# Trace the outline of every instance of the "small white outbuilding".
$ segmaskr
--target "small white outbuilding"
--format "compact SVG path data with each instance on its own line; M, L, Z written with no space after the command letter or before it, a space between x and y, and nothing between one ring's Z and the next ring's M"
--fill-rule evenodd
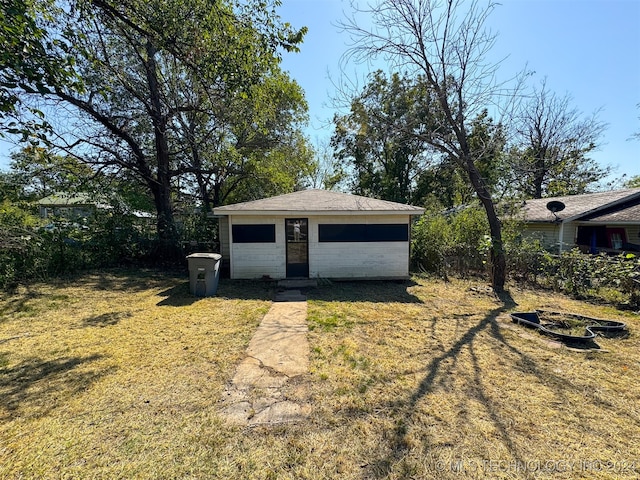
M224 264L228 265L231 279L271 278L402 279L409 277L411 217L423 214L425 209L419 207L342 193L322 190L305 190L274 197L214 208L214 215L220 219L220 248Z

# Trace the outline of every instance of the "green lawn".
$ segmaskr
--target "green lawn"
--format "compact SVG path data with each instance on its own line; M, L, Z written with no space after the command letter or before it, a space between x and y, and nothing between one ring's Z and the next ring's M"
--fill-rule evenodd
M310 374L289 383L283 395L312 404L312 417L303 424L248 429L226 424L219 414L221 396L275 292L272 283L222 280L216 298L196 299L189 295L186 275L167 276L151 272L112 271L29 288L0 298L0 478L237 478L244 479L557 478L637 478L640 474L640 325L639 316L545 292L510 288L513 303L497 301L480 280L448 282L420 279L405 283L337 283L308 291L311 358ZM508 311L537 308L578 312L590 316L624 319L632 331L628 338L599 339L600 351L573 351L509 322Z

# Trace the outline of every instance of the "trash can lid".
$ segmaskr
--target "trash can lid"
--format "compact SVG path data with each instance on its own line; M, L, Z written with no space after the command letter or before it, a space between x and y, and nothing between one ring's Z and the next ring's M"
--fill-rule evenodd
M213 253L192 253L186 257L187 259L192 258L206 258L215 260L219 260L223 257L222 256L221 254Z

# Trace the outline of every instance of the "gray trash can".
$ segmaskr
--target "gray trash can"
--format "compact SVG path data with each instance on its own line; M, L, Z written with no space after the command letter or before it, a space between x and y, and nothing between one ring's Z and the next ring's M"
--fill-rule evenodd
M194 253L187 256L190 282L190 294L200 297L214 296L217 290L219 281L220 263L222 255L214 253Z

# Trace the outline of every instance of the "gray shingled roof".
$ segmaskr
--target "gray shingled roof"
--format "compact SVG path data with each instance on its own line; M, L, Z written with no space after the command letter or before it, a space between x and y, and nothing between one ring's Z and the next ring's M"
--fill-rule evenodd
M566 205L564 209L556 214L559 220L576 219L589 213L596 212L634 198L640 198L640 188L567 196L528 200L523 207L526 222L551 222L555 219L554 214L547 209L547 204L552 201L559 201ZM640 210L635 207L621 209L620 211L595 218L591 218L592 221L606 221L616 215L621 219L616 221L640 221Z
M369 214L375 213L394 214L406 214L419 215L424 212L424 208L394 202L374 199L366 197L324 190L310 189L258 200L218 207L214 209L214 214L219 215L265 213L282 213L289 214L298 213L333 214L359 212Z
M589 218L589 221L594 222L622 223L640 222L640 203L620 210L599 215Z

